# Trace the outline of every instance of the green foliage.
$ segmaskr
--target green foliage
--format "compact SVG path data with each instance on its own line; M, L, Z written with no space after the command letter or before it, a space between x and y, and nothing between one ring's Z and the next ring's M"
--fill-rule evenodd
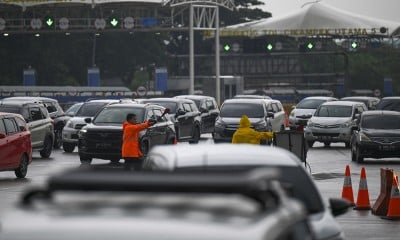
M147 84L149 80L149 72L145 69L141 69L134 72L134 76L130 84L130 88L131 90L135 90L140 86L147 86Z

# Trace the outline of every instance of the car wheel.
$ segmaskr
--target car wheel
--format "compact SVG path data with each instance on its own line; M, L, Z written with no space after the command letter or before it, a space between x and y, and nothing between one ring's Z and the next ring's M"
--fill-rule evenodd
M92 158L84 155L79 155L81 164L90 164L92 162Z
M64 142L63 144L63 148L65 152L72 153L74 151L75 145L76 144Z
M330 142L324 142L324 146L327 147L329 147L330 146Z
M361 150L359 146L356 146L356 159L357 163L361 163L365 160L364 159L361 155Z
M189 143L198 143L200 139L200 131L199 127L195 127L194 133L193 136L193 140L190 140Z
M307 141L308 147L311 148L313 147L314 141Z
M42 150L40 152L41 157L44 158L49 158L53 149L53 142L51 137L46 137L45 141L44 142L44 146Z
M149 143L148 141L144 141L140 144L140 148L142 153L144 157L147 156L148 153L150 148Z
M24 153L21 158L20 164L16 170L15 168L15 174L17 178L25 178L26 174L27 174L28 166L28 159L26 155Z
M56 131L55 132L55 138L53 146L54 149L59 149L62 145L62 131L58 130Z

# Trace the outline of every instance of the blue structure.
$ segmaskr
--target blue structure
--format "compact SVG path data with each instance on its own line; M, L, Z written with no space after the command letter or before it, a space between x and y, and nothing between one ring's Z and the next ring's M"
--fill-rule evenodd
M100 73L99 68L95 67L91 68L88 68L88 74L87 78L88 86L92 87L96 87L100 86Z
M156 68L155 71L156 89L156 91L164 91L164 92L168 90L168 72L167 68L163 67L161 68Z
M36 84L36 70L30 67L28 69L24 69L23 72L23 85L26 86L35 86Z

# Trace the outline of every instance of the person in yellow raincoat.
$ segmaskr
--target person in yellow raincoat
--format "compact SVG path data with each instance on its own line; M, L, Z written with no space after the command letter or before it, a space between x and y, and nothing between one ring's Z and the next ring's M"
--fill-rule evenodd
M251 123L249 119L246 115L243 115L240 120L240 125L238 129L235 132L232 139L232 143L237 144L241 143L256 144L260 144L261 139L262 140L268 140L273 138L273 132L259 132L251 128Z

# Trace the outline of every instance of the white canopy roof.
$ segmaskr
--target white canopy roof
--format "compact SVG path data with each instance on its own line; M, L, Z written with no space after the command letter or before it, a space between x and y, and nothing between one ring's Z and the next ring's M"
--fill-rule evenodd
M166 2L168 2L168 0L0 0L0 4L7 4L20 6L26 8L24 7L29 7L38 5L51 4L86 4L95 5L113 3L147 3L162 4Z
M388 37L400 35L400 23L363 16L332 7L323 3L318 2L300 9L287 15L274 18L275 17L250 22L236 25L229 26L221 30L221 36L253 36L274 35L297 36L384 36Z

